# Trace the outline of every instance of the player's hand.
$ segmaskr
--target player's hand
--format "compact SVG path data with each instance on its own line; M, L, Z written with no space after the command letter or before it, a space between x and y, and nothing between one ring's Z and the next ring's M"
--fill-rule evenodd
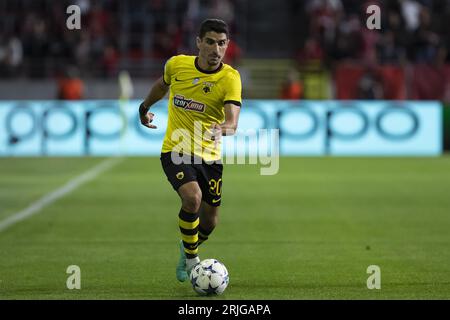
M222 129L220 125L216 123L213 123L211 127L211 140L214 141L215 147L216 148L218 143L221 139L222 135Z
M153 121L154 115L153 113L149 112L148 113L142 116L141 114L140 117L141 124L151 129L155 129L158 127L150 123Z

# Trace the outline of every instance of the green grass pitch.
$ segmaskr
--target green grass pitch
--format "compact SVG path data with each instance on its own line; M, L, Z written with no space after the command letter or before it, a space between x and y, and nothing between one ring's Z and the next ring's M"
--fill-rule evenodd
M175 277L179 236L177 217L180 204L177 196L168 183L157 158L126 158L118 165L45 208L39 213L0 232L0 299L449 299L450 292L450 156L437 158L281 158L279 174L272 176L261 176L257 165L227 165L224 171L223 199L219 225L208 241L200 247L200 258L216 258L224 262L230 273L230 284L223 296L216 297L197 297L189 283L178 283ZM99 163L102 158L0 158L0 222ZM81 290L67 290L66 267L77 264L81 269ZM381 290L369 290L366 285L368 265L378 265L381 270Z

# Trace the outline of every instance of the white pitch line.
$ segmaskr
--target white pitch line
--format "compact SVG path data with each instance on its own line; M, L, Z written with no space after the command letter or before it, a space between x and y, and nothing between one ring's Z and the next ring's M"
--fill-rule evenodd
M64 186L46 195L23 210L16 212L0 222L0 232L17 223L30 217L39 212L45 207L53 203L59 199L70 193L82 185L92 180L102 173L116 165L124 159L122 158L108 158L89 170L66 183Z

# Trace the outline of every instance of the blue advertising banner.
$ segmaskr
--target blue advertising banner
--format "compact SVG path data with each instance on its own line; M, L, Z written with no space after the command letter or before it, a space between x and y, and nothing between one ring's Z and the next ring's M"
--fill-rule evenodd
M238 153L244 152L250 154L256 149L251 140L247 141L239 139L239 135L259 137L265 129L278 129L279 139L279 151L281 155L309 155L313 156L328 155L357 156L439 156L443 151L442 122L442 103L431 101L427 102L405 101L401 102L385 101L296 101L274 100L245 100L243 105L239 122L239 131L237 137L224 137L222 150L233 150ZM140 101L132 100L123 105L117 100L92 100L75 102L53 101L0 101L0 156L60 156L159 155L167 124L167 100L160 101L151 109L156 116L154 123L158 126L158 130L150 130L140 124L137 112ZM269 148L268 144L258 142L258 147ZM245 143L248 148L235 148Z

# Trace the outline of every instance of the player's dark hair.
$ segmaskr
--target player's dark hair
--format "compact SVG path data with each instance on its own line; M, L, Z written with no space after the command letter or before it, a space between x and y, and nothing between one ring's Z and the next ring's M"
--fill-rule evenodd
M200 27L199 36L201 40L204 37L207 32L213 31L217 33L224 33L227 35L227 39L229 37L229 33L227 24L222 20L216 19L208 19L203 21Z

